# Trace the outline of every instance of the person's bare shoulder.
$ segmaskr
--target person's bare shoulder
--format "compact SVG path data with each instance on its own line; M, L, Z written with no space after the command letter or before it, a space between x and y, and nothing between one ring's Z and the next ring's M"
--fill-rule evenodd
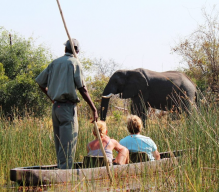
M125 147L121 145L117 140L113 139L111 139L113 146L114 144L114 148L117 152L118 151L124 148Z
M111 139L111 142L114 144L119 144L119 142L117 140L113 139Z
M89 146L93 146L96 142L96 140L94 140L89 143L88 144Z

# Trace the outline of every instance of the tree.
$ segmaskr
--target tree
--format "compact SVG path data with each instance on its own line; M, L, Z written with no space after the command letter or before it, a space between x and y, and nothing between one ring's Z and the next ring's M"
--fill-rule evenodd
M215 7L214 7L211 15L207 14L205 9L202 10L205 21L204 25L199 25L197 29L190 35L180 42L176 47L172 48L172 50L181 56L183 60L188 66L190 72L186 70L189 75L195 78L197 83L201 86L206 89L206 81L212 92L219 92L219 17L217 12L215 15Z
M101 58L99 59L94 59L94 66L96 67L97 71L97 75L103 75L107 77L111 77L113 73L121 67L121 65L117 63L112 59L107 60L109 61L104 60Z
M21 36L13 32L10 35L10 32L3 28L0 28L0 95L0 106L2 106L2 111L4 115L8 116L13 116L14 109L18 110L21 117L26 111L33 112L37 115L44 114L49 104L48 100L43 95L38 89L38 85L35 83L35 79L40 72L47 66L52 59L50 52L46 48L41 45L35 47L33 38L28 38L27 40ZM9 37L13 37L11 43Z
M82 53L82 55L80 58L80 62L82 63L83 69L87 75L88 73L90 78L97 76L102 76L102 75L106 77L111 77L112 74L117 70L121 68L121 65L113 60L114 59L105 60L101 58L93 58L93 59L85 57Z

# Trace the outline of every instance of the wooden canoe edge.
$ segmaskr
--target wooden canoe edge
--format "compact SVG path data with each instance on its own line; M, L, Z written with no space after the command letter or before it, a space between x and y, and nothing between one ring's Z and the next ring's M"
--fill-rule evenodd
M55 183L70 183L76 181L80 181L84 178L89 181L95 179L107 179L108 175L105 167L90 168L84 169L68 169L64 170L58 169L47 170L39 169L33 169L22 167L18 168L12 169L10 171L10 180L15 181L20 185L31 185L33 186L50 184ZM160 169L167 169L171 168L176 165L177 158L165 158L160 160L154 161L149 161L140 163L136 163L123 165L118 165L110 166L112 173L114 178L118 177L122 177L133 176L148 172L152 172L156 171ZM43 166L46 167L48 166Z

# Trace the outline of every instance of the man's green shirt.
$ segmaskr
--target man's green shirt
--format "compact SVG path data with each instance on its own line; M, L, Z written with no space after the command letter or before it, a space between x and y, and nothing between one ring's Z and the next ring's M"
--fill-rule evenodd
M73 102L78 102L80 101L77 95L76 90L86 85L84 79L80 62L69 53L66 53L65 55L56 59L51 63L48 66L44 71L40 73L38 77L37 76L36 81L41 87L46 88L47 86L48 90L47 93L50 98L55 101L65 102L65 101L69 100Z

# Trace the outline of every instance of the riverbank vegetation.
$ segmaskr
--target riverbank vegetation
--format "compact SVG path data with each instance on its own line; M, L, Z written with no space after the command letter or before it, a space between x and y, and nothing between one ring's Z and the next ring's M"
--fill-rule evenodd
M181 119L173 121L168 114L160 118L156 117L152 120L147 120L148 125L142 134L151 137L156 143L160 152L172 150L172 151L186 149L195 149L192 153L188 152L188 157L180 160L177 166L170 170L162 174L151 175L151 178L146 178L140 177L139 183L142 189L148 186L148 179L152 181L152 188L163 191L161 189L179 191L217 191L218 187L219 169L219 118L219 112L216 105L201 107L197 112L196 108L189 119L180 114ZM15 116L13 123L2 118L0 121L0 168L1 172L0 177L0 181L1 187L7 187L16 186L15 183L11 182L9 174L11 169L17 167L39 165L50 165L56 163L55 149L53 139L52 123L48 111L48 116L45 115L44 118L37 118L27 115L21 119ZM83 161L83 156L86 155L86 146L89 141L93 140L92 129L93 126L87 118L80 118L79 121L80 128L76 156L76 162ZM126 115L118 111L122 117L118 118L118 114L110 116L107 120L108 130L108 135L118 141L129 134L126 129Z

